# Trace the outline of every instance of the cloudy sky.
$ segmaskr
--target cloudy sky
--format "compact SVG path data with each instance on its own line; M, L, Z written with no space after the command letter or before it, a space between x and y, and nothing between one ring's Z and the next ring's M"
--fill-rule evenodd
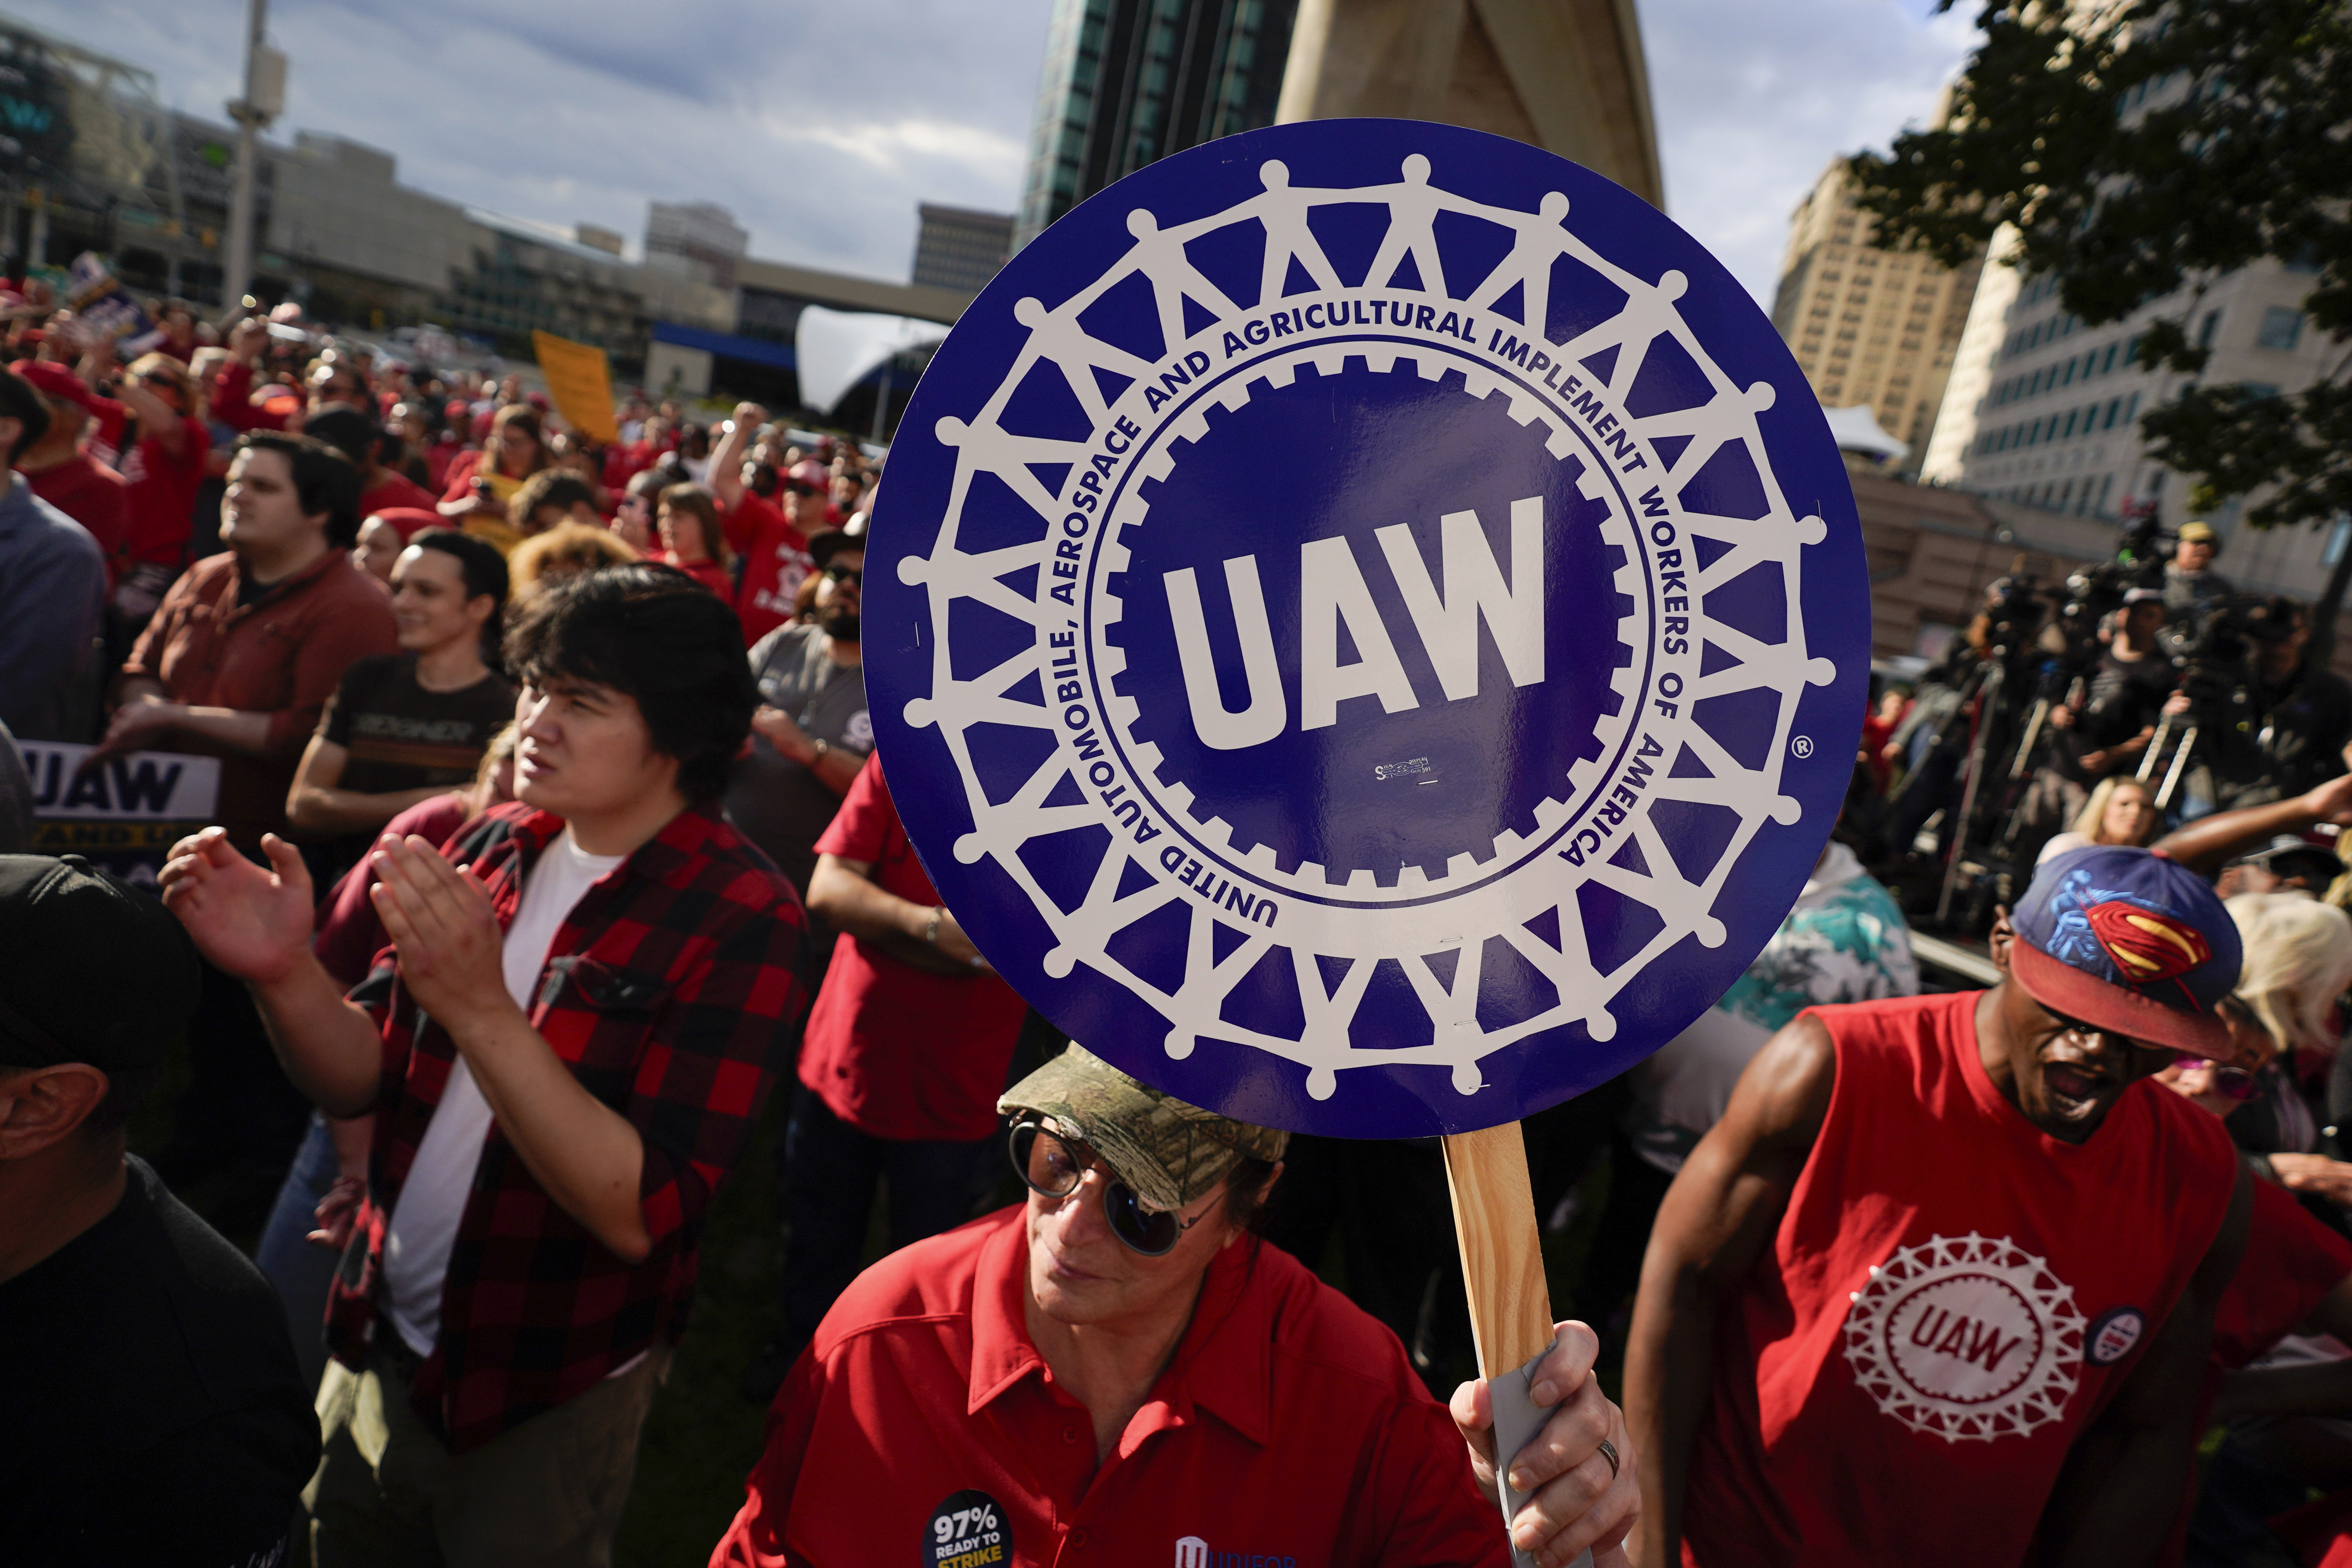
M761 256L877 277L906 277L919 200L1010 211L1017 200L1050 0L867 0L853 8L805 0L574 0L560 6L544 0L273 0L269 35L291 57L288 113L278 129L328 131L394 152L406 184L562 228L584 220L640 236L648 199L717 201L734 209ZM1925 0L1639 0L1672 213L1769 302L1789 213L1832 154L1885 141L1929 111L1938 85L1966 55L1970 28L1961 16L1932 16ZM0 0L12 16L153 71L169 104L214 117L240 87L244 0Z

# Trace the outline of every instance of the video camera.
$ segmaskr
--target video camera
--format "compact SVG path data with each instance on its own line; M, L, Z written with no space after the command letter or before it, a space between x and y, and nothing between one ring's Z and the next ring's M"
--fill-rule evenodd
M2067 597L2060 606L2055 624L2064 646L2057 653L2063 675L2069 678L2087 665L2097 654L2096 631L2105 617L2122 607L2126 595L2134 590L2160 587L2168 553L2159 541L2158 517L2151 512L2136 517L2109 559L2078 569L2066 579Z

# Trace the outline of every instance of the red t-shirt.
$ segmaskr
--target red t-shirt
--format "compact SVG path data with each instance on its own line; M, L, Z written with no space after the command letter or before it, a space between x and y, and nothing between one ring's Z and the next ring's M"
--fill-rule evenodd
M838 942L807 1022L798 1077L839 1119L872 1135L887 1139L971 1141L992 1136L998 1126L994 1103L1002 1092L1026 1005L1009 985L991 972L948 976L914 968L861 938L846 935ZM847 792L815 852L870 864L872 880L883 890L920 905L941 903L916 857L889 796L878 761L869 760Z
M425 456L430 489L444 495L447 493L449 470L457 459L468 450L452 435L434 442L425 450Z
M194 499L204 478L209 449L209 432L203 422L188 417L182 421L181 450L175 456L158 435L147 435L136 443L122 471L127 488L128 523L120 566L152 564L179 567L192 534Z
M68 461L33 474L19 470L35 494L82 526L99 543L106 558L110 583L118 570L130 533L129 486L121 475L79 451Z
M1501 1568L1509 1559L1497 1503L1476 1486L1460 1435L1412 1372L1396 1336L1275 1246L1244 1238L1215 1254L1183 1338L1109 1457L1097 1467L1090 1414L1052 1378L1026 1329L1025 1208L1017 1206L889 1255L860 1276L833 1308L779 1393L744 1506L711 1555L711 1568L789 1568L857 1563L1207 1567L1212 1563L1305 1568Z
M432 511L437 507L436 496L394 470L385 469L379 482L362 492L358 508L362 519L380 512L402 508Z
M716 562L708 559L688 562L666 550L661 557L662 563L685 573L724 601L732 601L733 585L727 571Z
M2252 1202L2245 1252L2219 1305L2193 1431L2201 1435L2210 1427L2209 1412L2226 1375L2265 1355L2311 1315L2328 1293L2352 1274L2352 1244L2308 1213L2290 1193L2268 1181L2252 1182ZM2184 1561L2189 1530L2198 1498L2193 1486L2184 1494L2171 1533L2156 1561L2160 1568L2175 1568Z
M768 500L746 487L739 504L728 516L724 524L730 547L745 562L736 604L748 647L768 632L793 619L795 596L813 565L803 532Z
M2217 1372L2242 1368L2272 1350L2310 1315L2330 1291L2352 1275L2352 1244L2308 1213L2290 1192L2268 1181L2256 1181L2245 1253L2217 1310L2210 1360Z
M241 433L259 429L283 430L290 413L301 404L291 388L280 388L262 405L250 401L254 388L254 369L243 361L233 359L222 366L214 382L212 417Z
M1979 1058L1973 1016L1981 992L1811 1009L1835 1041L1836 1078L1829 1112L1768 1250L1717 1311L1712 1396L1690 1460L1684 1562L1694 1564L1969 1565L2028 1562L2042 1511L2074 1442L2151 1343L2221 1229L2239 1163L2219 1120L2152 1082L2133 1086L2086 1143L2071 1145L2044 1134L1999 1093Z

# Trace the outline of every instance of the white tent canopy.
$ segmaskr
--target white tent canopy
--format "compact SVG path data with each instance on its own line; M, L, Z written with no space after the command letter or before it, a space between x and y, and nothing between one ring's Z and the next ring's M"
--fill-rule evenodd
M1907 444L1886 433L1876 422L1869 404L1824 410L1832 434L1840 450L1857 453L1877 459L1900 462L1908 454Z
M949 329L939 323L897 315L840 311L812 305L803 308L797 324L795 348L801 400L808 407L830 413L851 388L896 354L943 341Z

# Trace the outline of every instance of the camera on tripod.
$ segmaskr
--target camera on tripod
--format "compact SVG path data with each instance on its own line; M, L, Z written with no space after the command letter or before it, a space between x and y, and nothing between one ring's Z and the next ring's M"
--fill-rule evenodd
M2144 756L2137 777L2144 782L2161 776L2155 800L2160 809L2169 808L2180 780L2194 759L2201 739L2224 736L2257 678L2257 665L2263 651L2293 636L2305 612L2298 602L2286 597L2232 594L2211 600L2193 614L2168 627L2161 643L2181 670L2179 690L2189 698L2187 714L2165 716Z

